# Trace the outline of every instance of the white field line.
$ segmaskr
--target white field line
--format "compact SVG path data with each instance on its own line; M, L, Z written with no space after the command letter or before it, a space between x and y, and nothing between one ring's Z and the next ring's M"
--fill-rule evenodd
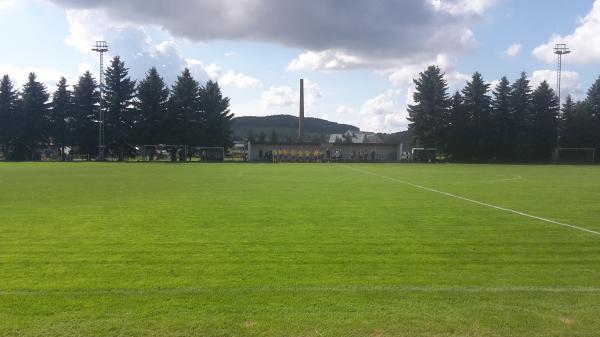
M485 181L488 183L507 182L521 180L522 180L522 176L518 176L513 178L501 179Z
M482 202L442 191L408 182L383 175L360 169L351 167L347 167L348 169L365 174L374 176L410 186L416 188L440 194L453 198L476 204L482 206L526 217L561 226L570 228L600 236L600 232L579 226L572 225L522 212Z
M226 293L275 292L301 293L310 292L398 292L431 293L447 292L452 293L523 293L534 292L545 293L600 293L600 287L564 286L560 287L544 286L411 286L383 285L331 286L299 286L282 287L276 286L251 286L229 287L203 287L181 288L148 288L132 289L124 288L90 289L54 289L42 290L28 289L0 291L0 296L76 296L89 295L93 296L114 295L143 295L162 294L177 295Z

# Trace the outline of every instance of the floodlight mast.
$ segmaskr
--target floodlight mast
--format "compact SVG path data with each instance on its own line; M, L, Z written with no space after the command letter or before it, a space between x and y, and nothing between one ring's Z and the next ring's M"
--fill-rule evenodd
M104 54L109 50L108 45L106 41L96 41L95 45L93 46L92 51L99 53L99 63L100 69L99 80L100 102L98 117L98 161L104 161L105 157L105 117L103 103L104 72L104 61L103 63Z
M562 69L562 55L566 55L571 53L571 50L564 44L555 44L555 53L558 57L557 76L557 89L559 109L558 110L560 118L561 116L562 105L561 98L561 91ZM557 145L556 143L557 148L560 147L560 127L557 127Z

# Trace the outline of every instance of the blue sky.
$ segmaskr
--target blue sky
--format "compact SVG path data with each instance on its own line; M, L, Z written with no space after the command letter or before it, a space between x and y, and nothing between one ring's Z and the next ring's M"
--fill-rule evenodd
M60 76L65 76L72 84L85 69L98 73L97 56L88 50L96 39L107 39L111 49L109 56L120 55L131 70L132 77L141 78L150 66L156 66L169 84L187 66L200 81L218 80L232 101L232 111L237 115L297 114L298 78L307 78L307 115L358 125L362 130L391 132L406 129L406 106L411 103L412 89L411 80L429 64L437 64L445 71L452 90L460 89L474 71L480 71L491 84L505 74L512 81L525 70L535 85L546 79L554 86L556 61L551 49L555 43L566 42L573 51L564 61L563 91L580 98L600 74L600 0L527 0L304 0L174 0L0 0L1 42L0 73L8 73L18 84L22 84L28 72L35 71L51 90Z

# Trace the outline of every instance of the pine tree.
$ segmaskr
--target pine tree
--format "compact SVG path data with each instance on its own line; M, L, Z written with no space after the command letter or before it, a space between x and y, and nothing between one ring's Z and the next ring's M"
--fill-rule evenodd
M100 99L100 95L97 82L88 70L79 79L73 90L73 111L69 134L70 134L70 144L75 145L79 153L90 159L97 156L98 150L98 129L97 124Z
M14 88L13 84L8 75L4 75L0 81L0 152L5 158L9 156L11 145L15 136L16 124L15 116L18 102L18 92Z
M177 79L171 90L171 95L169 101L168 122L167 131L171 136L169 141L175 143L196 146L202 145L202 134L205 123L205 119L200 106L200 85L192 76L187 67Z
M572 129L575 116L576 103L573 99L571 95L568 95L565 100L565 102L562 107L562 113L560 116L560 127L561 145L565 145L570 143L571 134L569 134Z
M554 90L544 80L534 92L532 96L532 141L533 159L538 160L547 160L551 158L552 154L552 149L556 147L559 128L559 102Z
M533 131L531 103L531 96L532 92L529 81L525 72L523 72L518 80L512 84L510 98L512 119L513 121L510 139L514 140L513 145L515 153L515 159L522 161L528 161L532 155Z
M252 143L254 143L256 140L256 136L254 134L253 130L251 129L248 130L247 140Z
M128 69L117 55L111 62L105 73L106 82L104 88L105 127L106 141L110 149L116 152L120 161L133 150L134 137L133 130L136 124L134 103L136 82L130 79L128 73Z
M266 143L266 135L264 131L262 129L259 134L257 142L262 144Z
M492 143L492 156L502 161L507 161L511 159L514 153L514 147L513 132L514 126L511 105L511 88L510 83L506 77L502 77L499 83L493 91L492 110L492 118L494 125L494 130L491 134L493 138Z
M593 118L600 119L600 76L588 91L587 96L585 101L588 107L590 114Z
M472 159L470 127L470 121L465 109L463 102L463 98L460 92L456 91L452 98L452 102L449 110L448 125L446 136L448 140L448 151L451 156L453 161L461 162L465 162Z
M276 129L272 129L272 130L270 138L270 142L273 144L277 144L278 142L278 135Z
M592 126L594 135L593 140L593 145L597 150L597 152L600 152L600 76L588 91L585 103L588 109L588 114L592 119Z
M67 86L67 80L62 76L57 85L57 89L53 94L49 121L50 125L50 135L55 145L58 145L60 149L61 160L65 160L65 146L67 145L68 133L68 129L67 122L71 119L72 109L72 96L70 91Z
M204 143L209 146L215 146L229 148L232 144L231 138L232 132L231 125L231 121L234 116L230 111L230 99L222 95L220 88L217 82L209 81L200 91L200 104L205 115L206 119L206 124L204 132Z
M47 143L49 131L48 128L49 106L48 101L50 96L47 92L45 85L37 81L37 77L34 73L30 73L28 77L28 81L23 87L20 103L18 106L15 131L17 136L15 137L13 159L22 160L39 160L41 156L40 152L41 146Z
M416 87L414 98L415 104L408 107L409 119L410 123L409 128L415 135L417 145L429 147L442 147L444 144L443 133L446 127L444 124L444 119L450 105L450 101L447 91L447 83L439 67L435 66L430 66L424 72L420 73L419 78L414 80Z
M492 150L491 141L492 143L491 133L493 129L493 125L491 119L491 98L488 94L490 85L485 83L480 73L477 72L472 75L472 80L468 82L462 92L464 100L463 105L469 120L472 146L472 154L475 160L489 160Z
M167 106L169 94L169 90L164 82L163 78L158 74L157 69L153 67L148 72L145 78L139 82L137 90L137 109L138 117L135 119L139 122L136 124L139 144L164 144L169 137L166 132L167 120Z
M561 123L561 134L560 147L576 148L586 148L593 147L595 134L594 118L590 114L590 110L585 102L575 102L569 94L563 106L563 111Z

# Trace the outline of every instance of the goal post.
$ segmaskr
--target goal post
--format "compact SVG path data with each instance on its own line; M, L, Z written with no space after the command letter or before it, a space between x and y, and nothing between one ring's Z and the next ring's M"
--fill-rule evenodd
M556 164L594 164L596 160L596 148L555 148L553 152L553 162Z
M186 162L188 159L188 145L174 145L158 144L156 145L144 145L142 155L142 161L153 162L153 161L162 162Z
M436 163L439 152L438 148L413 148L411 154L411 162L416 163Z
M225 147L197 147L194 152L198 157L201 162L221 162L225 161Z

